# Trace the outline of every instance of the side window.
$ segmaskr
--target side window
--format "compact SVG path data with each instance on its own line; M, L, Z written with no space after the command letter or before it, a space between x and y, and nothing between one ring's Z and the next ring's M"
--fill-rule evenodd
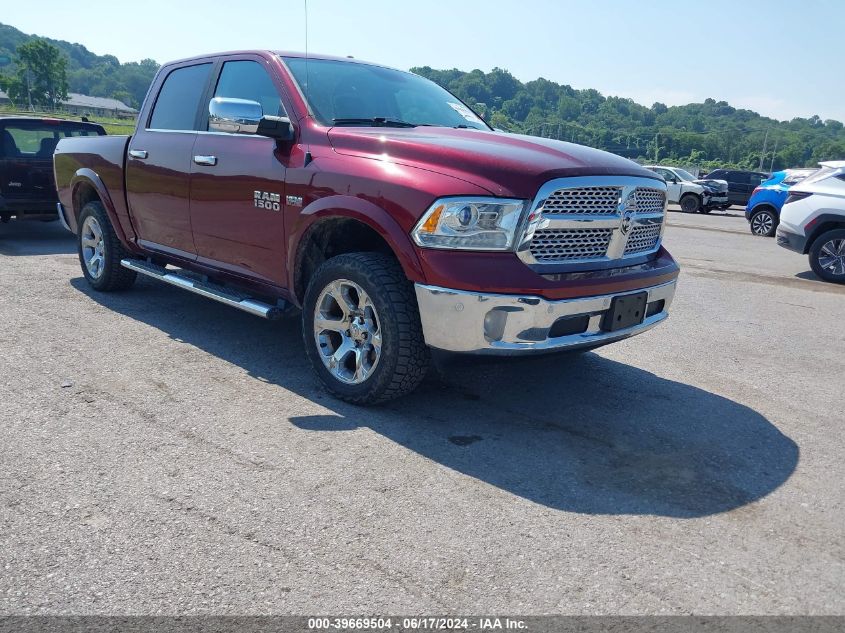
M200 101L205 91L212 65L207 63L198 65L179 68L171 72L164 81L160 90L153 110L148 129L181 130L194 130L196 117Z
M231 61L224 63L214 95L215 97L243 99L258 102L262 107L264 114L274 116L286 116L285 111L278 92L266 70L256 61L243 60L245 61Z
M665 169L659 168L655 168L655 172L667 181L670 181L674 179L674 174Z

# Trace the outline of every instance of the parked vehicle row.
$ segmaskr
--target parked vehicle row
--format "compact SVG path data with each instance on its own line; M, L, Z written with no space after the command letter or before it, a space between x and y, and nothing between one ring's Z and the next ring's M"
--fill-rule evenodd
M524 354L590 349L644 332L666 320L680 269L662 245L667 186L657 174L619 156L582 146L495 131L454 95L418 75L349 59L297 55L258 51L198 57L164 65L154 80L132 136L63 139L54 156L61 222L77 235L82 273L96 291L128 289L140 273L269 319L291 305L301 307L305 350L318 377L332 394L357 404L379 403L412 391L425 376L431 348L459 353Z

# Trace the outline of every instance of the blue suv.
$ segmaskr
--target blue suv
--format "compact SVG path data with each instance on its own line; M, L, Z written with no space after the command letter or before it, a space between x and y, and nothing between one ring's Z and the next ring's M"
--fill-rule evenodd
M791 169L773 173L771 178L761 183L753 192L746 207L745 214L750 226L751 232L756 235L768 237L774 236L779 223L780 211L786 199L789 188L813 173L816 169Z

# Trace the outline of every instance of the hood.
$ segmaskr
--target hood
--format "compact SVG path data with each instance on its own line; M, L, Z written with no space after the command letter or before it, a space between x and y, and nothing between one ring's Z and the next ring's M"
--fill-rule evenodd
M699 184L712 191L720 192L724 192L728 191L728 185L727 181L723 180L715 179L703 179L698 179L693 182Z
M416 128L380 128L336 127L329 130L328 135L333 149L340 154L393 162L452 176L484 188L497 196L532 198L543 183L555 177L610 175L645 177L662 182L658 176L633 162L613 154L580 145L531 136L473 130L421 126Z

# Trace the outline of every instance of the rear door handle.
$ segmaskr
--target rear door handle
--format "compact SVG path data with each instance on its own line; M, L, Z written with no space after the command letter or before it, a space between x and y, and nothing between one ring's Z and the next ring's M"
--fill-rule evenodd
M148 156L148 152L145 150L129 150L129 155L134 158L139 159L146 159Z
M199 165L210 166L215 166L217 163L217 157L209 155L196 155L192 158L194 162Z

